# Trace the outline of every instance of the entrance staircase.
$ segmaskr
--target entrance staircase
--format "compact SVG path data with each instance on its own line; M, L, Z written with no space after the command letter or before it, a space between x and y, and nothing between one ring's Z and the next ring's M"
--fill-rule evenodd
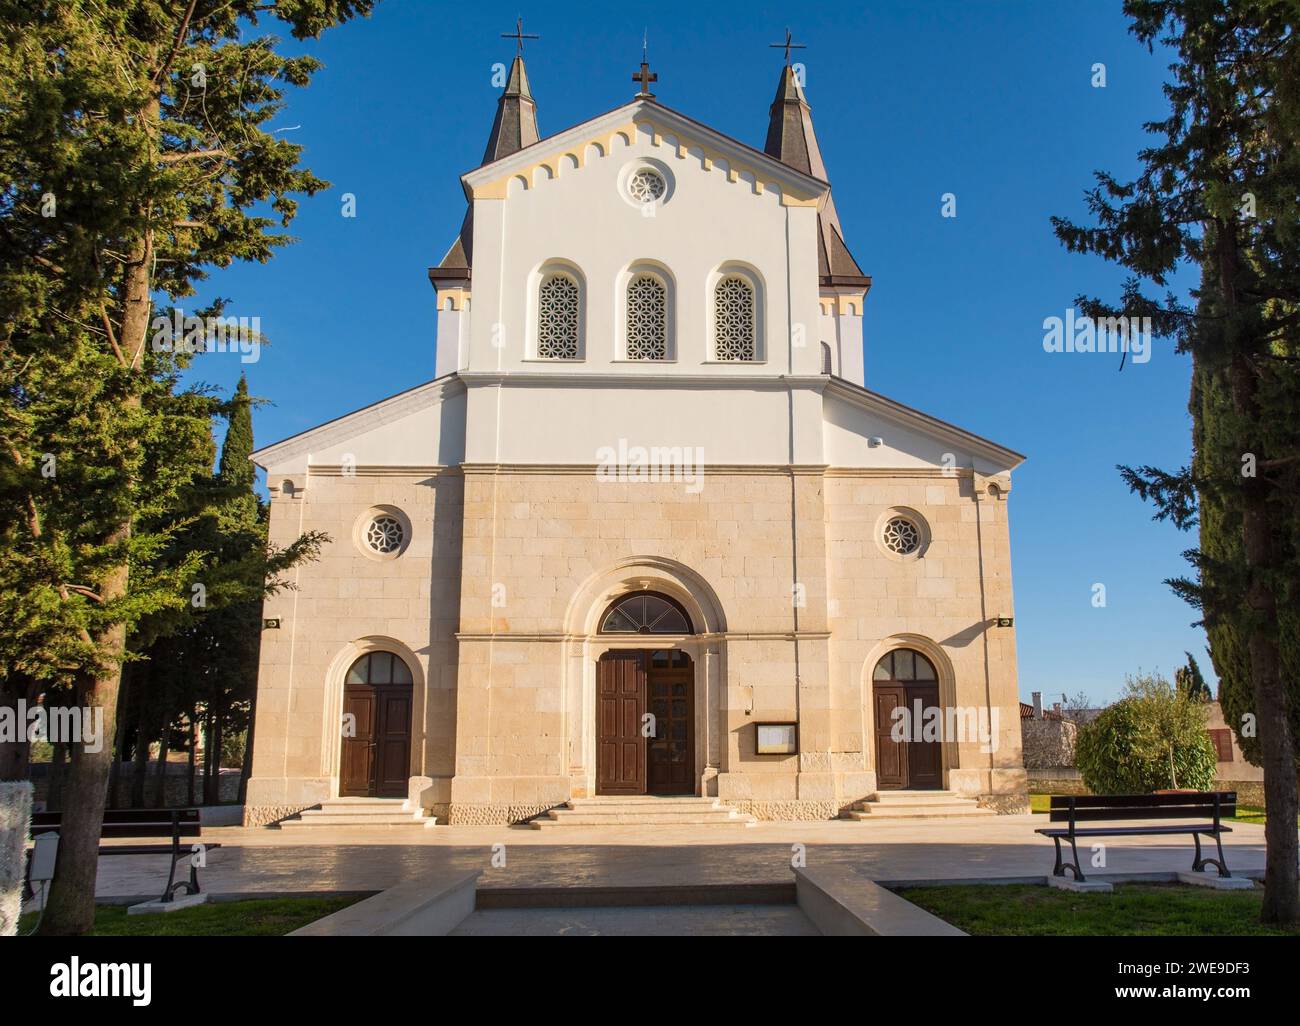
M974 799L960 796L951 791L917 790L890 790L878 792L844 813L843 818L859 821L966 818L995 816L994 810L980 807Z
M617 826L687 826L752 827L756 822L755 818L722 804L718 798L690 796L599 796L573 799L561 807L549 810L545 815L532 820L530 824L533 829L545 830L567 827Z
M362 827L384 829L424 829L436 825L436 818L424 815L423 810L411 808L406 800L398 798L337 798L325 801L319 807L302 811L296 818L288 819L279 823L282 829L295 829L329 827Z

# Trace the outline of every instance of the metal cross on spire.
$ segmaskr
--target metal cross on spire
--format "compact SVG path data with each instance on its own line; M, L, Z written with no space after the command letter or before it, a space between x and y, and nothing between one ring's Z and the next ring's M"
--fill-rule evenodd
M782 43L770 44L770 48L783 48L786 66L790 64L790 51L793 49L802 49L807 48L805 44L796 43L792 41L792 34L787 27L785 41Z
M522 57L524 50L524 40L537 40L541 38L536 34L527 34L523 32L522 23L522 17L517 18L516 31L513 33L503 33L500 37L515 39L517 43L517 55Z

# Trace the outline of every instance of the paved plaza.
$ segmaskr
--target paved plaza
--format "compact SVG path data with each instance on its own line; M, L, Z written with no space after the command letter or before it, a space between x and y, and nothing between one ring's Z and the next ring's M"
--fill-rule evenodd
M428 829L323 828L306 830L231 827L204 829L204 840L221 844L201 872L202 887L217 897L378 891L406 881L480 870L479 888L666 887L684 885L790 883L792 859L801 856L808 867L841 866L881 883L957 881L1040 881L1052 870L1053 844L1033 831L1047 822L1044 816L1019 815L963 821L761 823L751 828L681 827L578 827L552 832L516 827L436 827ZM1105 867L1092 871L1097 875L1167 874L1190 868L1193 849L1190 837L1108 838ZM155 856L121 856L100 859L97 894L104 901L156 894L165 878L166 860ZM1265 853L1263 826L1235 823L1224 841L1229 867L1237 876L1262 874ZM1091 848L1079 847L1087 867Z

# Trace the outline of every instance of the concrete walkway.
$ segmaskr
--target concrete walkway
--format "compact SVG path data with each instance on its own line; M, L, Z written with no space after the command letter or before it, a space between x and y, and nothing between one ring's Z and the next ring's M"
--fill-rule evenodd
M319 892L374 892L407 880L480 869L479 889L531 887L676 886L689 884L790 883L795 846L800 844L807 866L846 866L868 879L884 883L972 880L1041 881L1053 868L1053 844L1033 832L1046 817L1023 815L944 821L762 823L750 829L720 831L706 827L577 827L554 833L515 827L442 827L413 831L358 828L326 828L298 831L238 827L205 829L204 838L223 846L208 855L208 867L200 871L203 888L217 896ZM1193 850L1190 837L1108 838L1104 874L1168 873L1190 868ZM97 896L107 899L156 895L166 877L166 859L153 856L123 856L100 859ZM1225 838L1227 861L1234 874L1260 873L1265 863L1263 826L1237 823ZM1091 849L1080 846L1080 854L1087 860Z

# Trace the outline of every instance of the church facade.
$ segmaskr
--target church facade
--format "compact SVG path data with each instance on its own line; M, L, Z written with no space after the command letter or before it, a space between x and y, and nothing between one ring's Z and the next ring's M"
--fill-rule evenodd
M308 529L332 536L320 560L297 570L297 588L267 599L261 658L247 824L268 824L336 797L397 797L452 825L520 822L573 799L602 795L707 795L761 819L826 819L883 790L950 790L1003 812L1024 809L1007 509L1018 453L880 395L864 375L862 311L871 283L847 248L799 76L788 63L781 75L763 149L750 148L658 102L643 64L640 92L627 104L542 139L522 57L514 59L481 165L461 178L469 208L456 242L429 275L438 299L435 379L253 454L269 479L272 541L283 546Z

